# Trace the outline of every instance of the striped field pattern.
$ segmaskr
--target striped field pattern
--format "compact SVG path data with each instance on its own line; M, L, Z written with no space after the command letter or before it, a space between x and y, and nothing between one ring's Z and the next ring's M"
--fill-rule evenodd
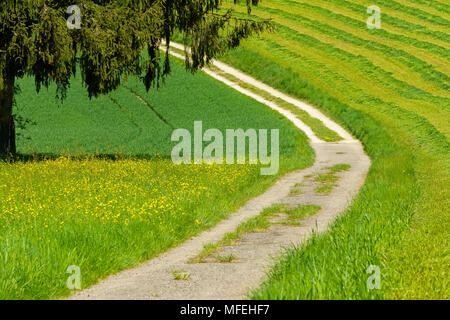
M274 21L275 31L247 40L243 46L227 54L222 60L285 92L315 105L346 127L363 142L373 164L364 189L348 211L335 225L328 235L314 239L301 250L293 250L273 269L267 282L254 293L254 297L271 299L292 298L450 298L448 269L450 262L449 243L450 167L450 3L442 0L265 0L252 10L252 15ZM369 291L366 286L367 267L372 264L381 266L382 289ZM367 8L372 4L381 8L381 29L367 29ZM224 4L242 17L246 17L245 1L237 5L228 0Z

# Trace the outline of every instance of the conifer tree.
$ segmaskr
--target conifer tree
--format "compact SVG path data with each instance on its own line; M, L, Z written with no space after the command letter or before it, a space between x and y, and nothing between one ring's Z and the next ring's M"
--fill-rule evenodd
M89 97L96 97L116 89L130 76L139 76L147 90L158 85L170 72L169 55L167 49L164 54L160 54L162 38L168 45L175 32L179 32L191 49L186 62L186 68L194 72L205 65L209 60L225 50L238 46L241 40L255 32L259 32L268 26L268 22L237 18L229 11L220 10L220 0L1 0L0 5L0 155L14 154L16 150L13 108L16 79L21 78L27 75L34 77L37 91L43 86L47 87L52 83L56 84L58 97L64 98L71 79L78 68ZM78 29L75 15L73 29L69 23L77 10L67 12L69 7L80 9L80 24ZM259 0L246 0L249 11L252 5L257 5Z

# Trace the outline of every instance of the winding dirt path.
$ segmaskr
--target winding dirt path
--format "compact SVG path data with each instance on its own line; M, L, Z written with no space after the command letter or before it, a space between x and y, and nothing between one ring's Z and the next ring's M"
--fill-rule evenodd
M213 61L214 65L221 70L268 93L300 108L321 121L328 127L340 135L344 139L337 143L330 143L320 140L309 127L299 120L290 112L206 68L204 72L240 92L276 110L291 121L308 136L310 143L316 154L316 159L313 167L288 173L261 195L248 201L243 207L213 228L190 239L181 245L133 269L126 270L110 277L87 289L76 293L68 299L242 299L264 279L266 273L286 247L299 244L315 233L324 232L335 219L348 206L363 184L371 161L364 152L362 145L340 126L313 107L286 95L218 61ZM301 220L301 226L273 224L267 232L244 234L237 246L222 247L220 255L231 254L239 259L229 263L210 261L206 263L188 263L189 259L200 253L205 244L219 242L226 233L235 231L239 224L259 214L265 208L277 203L285 203L292 206L303 204L317 204L322 208L317 214L309 218ZM339 179L337 186L327 195L314 192L317 185L313 177L334 165L343 163L351 165L349 170L338 173ZM189 280L175 280L172 274L173 270L183 270L190 274ZM291 191L297 184L302 184L301 194L291 195ZM182 55L172 51L173 56L184 59ZM183 49L182 45L172 44L175 49Z

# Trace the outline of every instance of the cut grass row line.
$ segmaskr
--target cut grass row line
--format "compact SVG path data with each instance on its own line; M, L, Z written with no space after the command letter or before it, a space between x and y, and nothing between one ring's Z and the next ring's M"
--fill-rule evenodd
M422 41L418 35L413 33L407 34L402 30L399 32L390 32L386 26L379 30L370 30L366 28L365 20L355 14L349 18L348 13L343 13L331 3L327 2L323 3L319 6L309 4L297 3L298 9L285 5L278 4L274 6L272 2L265 4L270 8L292 13L309 18L309 19L330 25L330 24L339 29L354 34L363 39L381 43L387 45L414 55L426 62L434 65L445 73L448 69L448 63L449 59L447 56L448 48L448 44L445 40L438 43L431 43L427 41ZM289 26L293 25L298 26L298 23L294 24L290 20L286 20ZM286 24L279 18L284 18L280 16L277 20L278 23ZM314 26L309 26L309 29L314 30ZM417 50L419 47L422 51ZM336 44L340 44L339 40Z
M298 96L310 98L312 96L305 93L309 91L316 92L310 85L304 84L305 80L295 75L298 72L303 72L305 69L300 66L297 70L294 65L288 64L284 67L275 67L272 62L276 59L280 59L277 65L286 64L286 57L280 56L280 50L271 55L270 50L264 50L263 44L257 43L259 45L252 47L252 52L245 48L238 49L239 53L239 59L234 59L232 55L225 56L224 59L244 71L257 77L267 79L274 87L279 88L285 84L295 80L299 84L294 87L286 87L288 93ZM415 130L411 130L411 134L416 136L419 141L427 142L425 146L430 147L429 151L447 151L448 140L428 122L426 118L419 116L413 112L403 109L398 106L386 103L382 100L371 97L367 97L366 93L362 92L356 101L351 100L355 93L348 95L338 95L339 92L346 92L343 87L335 91L339 99L348 103L355 108L361 108L367 112L374 109L385 114L387 116L394 116L402 122L409 122ZM253 69L254 64L251 63L249 57L259 60L258 66L264 66L257 69ZM327 90L332 92L335 87L336 83L332 82L333 86L323 87ZM423 138L422 135L430 137L430 139ZM314 79L314 76L309 77L308 73L308 79Z
M408 7L420 9L421 11L426 12L429 14L436 15L442 15L442 13L445 13L450 14L450 8L447 3L447 5L443 5L438 2L439 1L434 0L432 1L416 0L410 1L412 0L400 0L396 2Z
M361 46L372 51L372 53L377 52L384 55L388 55L412 70L419 73L425 79L445 90L450 89L450 80L449 76L434 69L432 66L416 57L401 50L375 42L362 39L355 35L335 28L335 27L309 19L303 16L301 17L290 13L268 8L260 8L268 13L267 18L272 14L280 14L296 24L308 27L308 26L329 36L332 36L340 41L344 41L357 46ZM292 36L295 36L294 31Z
M254 45L248 43L246 46L257 52L257 57L262 55L272 59L282 58L279 63L301 74L317 85L333 93L347 103L359 105L386 105L398 109L401 102L402 108L410 108L416 111L426 119L430 119L430 129L436 131L434 127L438 127L445 134L450 134L445 118L446 111L440 110L434 105L430 105L430 108L419 108L423 104L428 104L422 100L420 105L413 101L403 100L392 101L388 103L382 100L386 96L386 92L375 86L371 91L369 86L364 90L354 85L354 83L335 72L332 68L317 64L317 62L298 55L294 52L280 45L272 43L267 39L263 42L259 42ZM395 93L390 93L388 100L395 99ZM352 92L352 95L343 95L342 92ZM314 73L310 72L311 68L318 70ZM358 96L357 100L351 99ZM356 81L361 78L356 77ZM445 116L440 116L441 112Z
M407 6L418 7L422 9L424 11L432 10L434 11L429 13L437 14L442 13L442 12L450 14L450 8L447 3L443 3L437 0L429 1L431 0L400 0L399 2Z
M434 96L426 91L420 90L401 81L400 80L392 79L392 75L379 67L372 64L363 57L359 55L355 55L350 52L342 51L343 50L338 51L333 47L329 45L327 46L317 40L306 35L303 35L288 28L289 35L282 33L287 27L282 26L277 34L284 36L279 39L275 38L275 36L266 36L266 38L274 38L274 41L282 42L284 46L286 42L285 38L294 38L290 45L294 54L301 51L303 56L310 53L311 49L307 45L317 47L320 51L327 50L330 56L339 55L339 59L344 59L349 62L350 68L354 68L362 63L364 67L359 69L365 70L364 76L371 76L379 74L378 79L384 82L387 91L391 91L388 96L397 96L399 93L409 99L423 99L423 103L434 102L437 106L441 106L448 109L449 101L448 99ZM399 85L392 88L392 82ZM368 79L367 84L371 83L373 79ZM411 104L414 108L415 103L411 102ZM378 64L384 63L382 59ZM342 67L341 64L337 64L338 67ZM396 64L387 64L391 66ZM390 83L389 80L395 80ZM354 63L355 59L358 63ZM361 72L361 70L357 70L357 72Z
M446 31L446 32L450 31L450 20L445 18L442 14L438 15L434 14L424 11L419 8L406 5L394 0L378 0L377 3L383 7L393 9L388 11L388 13L395 14L407 21L418 21L420 20L422 24L428 28L432 29L438 26L445 27L441 29ZM365 1L365 3L371 3L367 0Z
M287 27L282 26L276 36L274 35L266 36L265 39L282 47L290 50L290 56L302 56L302 58L308 57L310 62L316 60L323 65L332 65L343 73L348 73L351 75L357 75L361 80L366 79L362 83L358 83L358 86L368 86L372 83L382 84L384 90L389 92L389 97L400 96L409 99L428 101L448 109L450 105L450 98L438 96L426 91L418 88L404 81L394 78L398 74L393 74L381 68L384 61L382 59L374 58L377 62L376 66L370 61L363 56L354 54L349 51L338 49L327 43L319 42L321 41L306 35L292 33L290 29L284 29ZM427 88L432 92L436 92L429 86L424 85L422 79L422 88ZM439 93L450 97L447 92L441 90L437 90Z
M332 25L340 29L371 41L380 42L389 46L393 45L406 51L417 53L412 50L418 48L425 50L438 56L445 56L447 47L446 36L449 37L447 33L442 34L439 42L433 42L437 39L422 39L415 34L404 30L397 32L391 32L388 25L383 24L383 28L379 30L369 30L366 25L366 17L340 9L332 2L320 2L320 5L300 2L289 2L284 0L281 2L272 0L259 9L264 10L265 7L272 9L290 13L316 20L328 25Z
M436 39L445 39L446 34L448 34L448 30L442 27L436 27L431 24L423 25L423 21L410 16L411 15L403 15L400 11L386 9L386 7L381 6L383 23L391 25L409 32L415 32L419 34L427 35ZM358 2L346 0L339 1L337 0L329 0L338 6L347 8L363 16L367 19L366 11L368 6L373 4L368 1L364 1L361 5L362 0L357 0Z

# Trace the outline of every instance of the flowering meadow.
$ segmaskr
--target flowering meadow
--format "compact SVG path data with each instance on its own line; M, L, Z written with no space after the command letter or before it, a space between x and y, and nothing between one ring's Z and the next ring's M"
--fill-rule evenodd
M115 160L105 159L60 157L56 159L0 164L0 298L48 298L67 293L65 286L66 268L70 265L80 266L83 285L91 283L104 274L109 274L149 258L177 244L181 241L218 222L245 199L261 189L252 186L259 178L258 166L242 165L175 165L169 160L162 159L150 160L127 159Z

